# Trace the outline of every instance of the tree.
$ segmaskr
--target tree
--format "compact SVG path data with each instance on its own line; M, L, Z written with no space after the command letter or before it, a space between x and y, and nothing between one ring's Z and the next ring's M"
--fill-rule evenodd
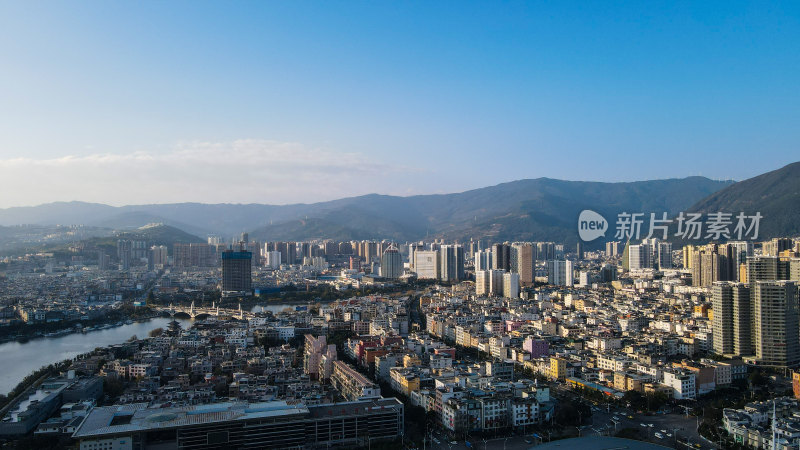
M768 382L768 378L763 375L761 371L756 370L749 375L749 381L751 385L756 386L765 386Z
M154 329L149 332L149 337L157 337L161 336L164 332L164 329L160 327Z
M112 398L120 397L124 391L124 383L119 379L114 378L104 377L104 384L103 388L105 394Z
M590 417L592 412L588 404L570 399L560 403L556 409L554 420L560 425L571 426L577 426L582 424L582 422Z
M229 387L226 381L224 380L222 381L217 383L214 387L214 391L217 397L227 397L229 394Z

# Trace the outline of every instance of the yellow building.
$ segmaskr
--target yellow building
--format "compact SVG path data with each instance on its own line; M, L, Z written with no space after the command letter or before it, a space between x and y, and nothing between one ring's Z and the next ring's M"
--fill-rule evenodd
M408 354L403 357L403 367L407 368L410 367L417 367L422 365L421 361L419 357L415 355L408 355Z
M554 380L563 380L566 378L567 370L567 362L564 358L552 357L550 359L550 364L549 377Z
M707 318L710 310L711 309L709 304L700 304L702 305L698 305L694 306L694 316L697 317L703 317Z
M627 391L637 391L642 392L646 383L647 378L640 375L624 372L614 372L614 389L624 392Z
M683 267L686 269L692 269L692 263L694 255L696 252L695 246L691 245L687 245L683 247L682 255L683 263Z
M394 390L400 392L406 396L410 396L412 392L420 390L420 378L416 373L404 368L395 367L390 369L391 379L391 385Z

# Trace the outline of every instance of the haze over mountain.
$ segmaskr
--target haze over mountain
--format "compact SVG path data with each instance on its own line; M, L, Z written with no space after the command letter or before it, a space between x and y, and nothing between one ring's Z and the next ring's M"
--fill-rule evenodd
M192 203L113 206L80 202L54 203L31 207L17 207L0 210L0 225L29 224L81 224L128 231L152 222L160 222L199 236L214 234L229 237L245 231L257 240L297 240L315 238L346 239L388 238L402 241L436 237L451 239L487 238L493 240L553 240L563 242L574 242L576 217L582 209L592 209L610 218L623 211L677 213L709 195L731 185L733 181L716 181L702 177L618 183L567 181L544 178L521 180L459 193L402 197L373 194L311 204L277 205L251 204L206 204Z

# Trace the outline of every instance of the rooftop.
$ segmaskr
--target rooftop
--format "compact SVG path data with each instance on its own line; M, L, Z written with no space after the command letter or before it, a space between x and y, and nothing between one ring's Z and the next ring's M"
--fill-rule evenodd
M181 426L249 419L309 414L308 409L302 404L290 405L284 401L272 401L274 402L253 403L231 402L173 408L149 408L143 403L95 408L72 437L83 438L90 436L172 428Z

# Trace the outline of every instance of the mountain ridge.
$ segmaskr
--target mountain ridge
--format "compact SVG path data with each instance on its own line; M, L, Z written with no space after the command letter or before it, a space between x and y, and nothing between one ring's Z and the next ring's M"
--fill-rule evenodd
M279 205L252 203L203 203L193 202L116 206L86 202L57 202L36 206L0 209L0 226L22 223L43 224L81 224L125 231L153 222L160 222L196 236L215 234L227 238L246 231L257 240L300 240L316 238L342 239L389 239L411 241L428 238L465 239L469 238L513 240L517 239L550 240L568 243L576 240L574 221L581 209L592 209L612 216L624 210L677 212L722 189L732 185L733 181L717 181L698 176L657 180L616 182L570 181L544 177L511 181L456 193L401 196L370 194L322 202Z
M615 214L626 209L675 213L730 185L733 181L714 181L702 176L659 180L618 182L570 181L544 177L511 181L456 193L401 196L370 194L322 202L279 205L252 203L223 203L209 204L193 202L115 206L85 202L56 202L33 207L0 208L0 226L21 223L45 224L49 223L80 224L126 230L152 222L160 222L199 236L215 234L227 237L248 231L253 239L270 240L298 240L314 238L388 238L402 241L436 237L449 239L480 238L551 240L575 241L574 222L580 209L593 209L604 214Z
M742 211L750 216L760 212L763 217L760 222L759 240L777 237L800 235L800 161L782 167L733 184L702 199L692 206L688 211L702 213L727 212L735 215Z

